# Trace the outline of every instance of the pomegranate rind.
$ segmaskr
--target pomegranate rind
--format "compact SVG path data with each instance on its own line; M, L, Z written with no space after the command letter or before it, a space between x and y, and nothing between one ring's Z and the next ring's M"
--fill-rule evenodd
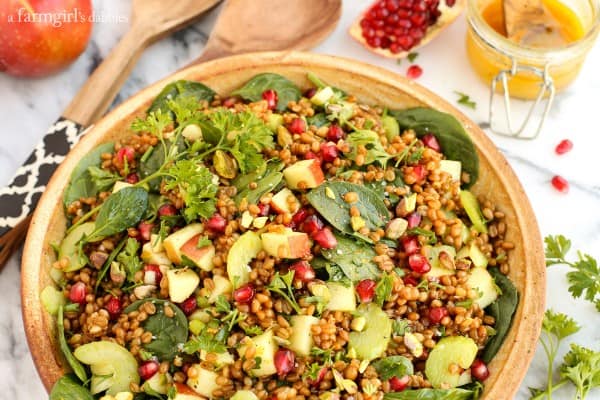
M448 7L443 0L439 4L439 10L441 14L435 24L428 27L426 34L420 42L407 51L403 51L398 53L393 53L387 49L371 47L362 35L362 28L360 22L373 5L372 3L354 22L349 29L349 35L370 51L381 56L392 59L398 59L405 58L410 53L426 45L437 36L446 28L459 17L465 7L466 0L457 0L453 7Z

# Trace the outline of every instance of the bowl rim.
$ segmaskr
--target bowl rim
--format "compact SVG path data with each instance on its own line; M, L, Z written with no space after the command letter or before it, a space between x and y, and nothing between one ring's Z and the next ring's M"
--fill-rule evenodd
M68 182L71 168L90 150L95 146L95 137L104 135L118 122L130 116L157 95L166 84L177 79L189 79L202 80L201 76L213 78L240 70L273 66L303 67L309 70L311 66L328 69L376 81L431 107L454 115L463 125L475 144L480 158L485 158L496 174L507 193L513 207L523 243L527 243L527 249L524 253L524 286L520 294L519 308L515 314L509 335L500 350L509 349L504 363L499 366L492 382L487 381L484 399L512 399L524 377L535 352L545 308L546 270L541 235L531 205L517 177L505 158L483 131L463 114L442 98L411 80L386 69L348 58L295 51L252 53L228 57L185 68L145 88L121 104L91 127L69 154L53 175L44 192L34 213L23 251L21 281L22 315L29 348L37 370L48 393L56 379L63 374L62 356L58 355L49 334L39 334L50 330L49 319L40 301L40 263L45 253L44 242L52 221L54 204L61 200L63 189L61 183Z

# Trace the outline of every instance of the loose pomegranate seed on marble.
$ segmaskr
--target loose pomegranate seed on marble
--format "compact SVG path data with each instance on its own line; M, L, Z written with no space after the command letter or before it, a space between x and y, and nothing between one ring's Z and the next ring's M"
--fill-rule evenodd
M482 381L486 380L489 376L490 375L489 370L487 366L482 360L478 359L476 359L471 366L471 375L476 379L480 381Z
M566 153L570 151L573 147L573 143L568 139L564 139L556 146L555 150L556 154L561 155Z
M138 369L139 374L142 379L143 380L147 380L151 378L157 373L159 369L159 365L157 361L151 360L150 360L141 364Z
M422 75L423 71L421 67L415 64L409 67L406 74L408 78L412 79L416 79L420 77Z
M298 261L289 267L290 270L294 271L294 279L300 280L301 282L306 283L314 280L316 275L314 270L308 262L304 261Z
M364 303L371 302L375 296L375 292L376 282L370 279L364 279L358 283L356 287L356 291L358 295L361 302Z
M551 183L553 187L557 190L562 193L568 193L569 189L569 185L568 181L564 178L558 175L557 175L552 178Z
M279 349L276 353L274 357L274 362L277 373L280 378L284 377L286 375L294 369L295 359L295 355L291 350L285 349Z
M270 89L267 90L265 90L262 94L262 98L267 101L267 106L269 110L272 110L276 108L278 99L277 91Z
M248 284L236 289L233 293L233 297L235 301L241 304L247 304L251 302L254 297L255 293L254 286Z

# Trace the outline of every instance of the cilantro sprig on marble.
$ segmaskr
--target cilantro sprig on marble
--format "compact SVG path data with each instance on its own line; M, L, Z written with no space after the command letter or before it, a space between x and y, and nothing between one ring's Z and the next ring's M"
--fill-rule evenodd
M546 248L546 263L548 267L553 265L560 264L568 265L573 270L567 273L567 278L569 285L569 292L576 298L583 297L594 304L599 312L600 310L600 270L596 260L588 254L577 252L578 259L574 261L567 260L567 255L571 247L571 241L560 235L555 236L549 236L545 238Z

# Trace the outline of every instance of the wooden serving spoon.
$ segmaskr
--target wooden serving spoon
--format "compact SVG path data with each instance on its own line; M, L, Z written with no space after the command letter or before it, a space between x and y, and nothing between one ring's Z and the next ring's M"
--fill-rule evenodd
M105 61L101 64L64 112L64 116L53 126L28 160L19 170L10 185L0 190L0 270L23 241L30 221L30 216L51 174L66 155L80 133L107 110L144 48L153 41L177 29L196 15L216 4L218 0L134 0L133 26ZM202 55L189 65L195 64L224 56L254 51L301 50L310 48L321 42L335 27L341 15L341 0L236 0L227 0ZM50 170L42 180L39 171L42 165L36 155L46 153L46 143L56 137L63 145L58 154L54 154L43 166ZM31 187L18 186L24 180L28 181L31 176L34 181Z

